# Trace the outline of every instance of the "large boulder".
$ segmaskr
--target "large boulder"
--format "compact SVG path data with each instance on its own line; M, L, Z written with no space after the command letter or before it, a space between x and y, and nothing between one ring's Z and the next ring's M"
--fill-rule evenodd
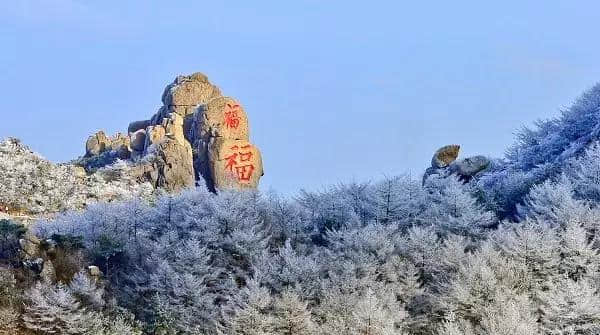
M446 145L437 150L434 154L432 158L431 165L434 168L444 168L448 166L457 159L460 149L460 145Z
M233 189L256 188L260 178L263 174L262 158L259 150L253 145L245 140L237 140L218 138L211 143L209 151L210 162L210 166L215 189Z
M456 161L449 166L450 172L458 175L463 179L469 180L476 175L481 172L487 169L490 165L490 161L487 157L480 155L476 156L470 157Z
M85 157L89 158L103 154L103 153L113 151L119 159L126 159L130 158L130 140L129 136L118 133L113 137L107 137L103 131L100 131L89 137L86 143L86 153Z
M89 137L86 143L86 156L89 157L99 154L109 149L111 145L111 143L109 139L103 131L100 131L95 134Z
M210 83L206 75L198 72L187 76L178 76L173 83L167 86L162 97L162 101L165 106L194 106L199 104L208 102L212 98L217 97L221 95L220 91L218 87Z

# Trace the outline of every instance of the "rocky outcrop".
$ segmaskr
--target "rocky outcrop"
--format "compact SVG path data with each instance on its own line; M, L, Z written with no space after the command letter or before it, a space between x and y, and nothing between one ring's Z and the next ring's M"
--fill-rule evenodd
M85 157L93 157L108 152L113 152L115 156L121 159L129 159L131 154L130 143L130 138L118 132L114 137L107 137L103 131L100 131L89 137L86 143L86 152Z
M197 73L187 76L179 76L165 88L162 97L163 104L150 120L135 121L129 124L127 136L118 134L113 137L107 137L102 131L91 136L86 144L85 166L96 168L101 167L103 163L108 164L116 158L131 160L134 166L131 171L133 177L169 191L175 191L194 185L196 180L203 179L208 188L212 190L227 188L239 189L256 188L263 173L262 159L259 150L249 142L249 123L247 115L239 101L222 95L218 87L212 84L204 74Z
M459 176L464 179L470 179L475 176L480 172L488 168L490 164L490 161L487 157L480 155L471 157L459 160L454 163L450 165L450 172L455 174Z
M89 137L86 143L86 157L94 156L106 151L111 147L110 142L107 137L103 131L100 131L95 134Z
M469 181L480 173L486 170L490 165L490 161L487 157L479 155L458 160L457 161L460 149L460 145L447 145L437 150L432 157L431 167L427 168L423 177L423 184L432 175L441 175L439 176L455 175L465 182Z

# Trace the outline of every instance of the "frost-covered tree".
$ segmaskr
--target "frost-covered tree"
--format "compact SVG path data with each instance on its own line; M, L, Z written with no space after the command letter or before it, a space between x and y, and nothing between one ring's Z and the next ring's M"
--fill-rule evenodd
M505 159L494 164L496 166L479 178L478 184L488 202L496 207L501 217L512 217L516 212L516 207L529 192L530 188L548 179L560 175L568 165L568 161L581 155L585 150L588 144L597 141L600 137L598 108L600 108L600 83L585 92L569 107L561 112L559 117L544 121L537 122L534 128L524 128L518 132L516 142L507 151Z
M395 323L405 317L403 310L400 309L396 310L390 308L383 303L380 298L369 289L367 289L362 296L358 299L357 304L354 309L353 315L355 319L355 325L354 334L377 335L386 335L401 334L400 325Z
M88 330L86 323L86 314L85 310L67 288L61 285L54 287L47 284L38 283L34 286L25 292L25 297L27 302L25 306L25 311L23 317L23 322L25 327L30 330L44 334L81 334Z
M374 185L374 190L373 195L376 208L376 221L383 223L397 222L402 224L403 226L407 226L419 220L419 214L423 212L423 209L425 193L419 182L406 175L393 177L387 177L382 181Z
M16 333L18 328L20 319L19 306L21 299L20 293L17 287L17 281L11 269L0 269L0 335L11 335Z
M103 289L97 286L97 285L84 271L77 273L69 284L69 289L71 293L82 305L82 306L91 310L101 310L105 304L103 295L104 295Z
M500 296L486 308L478 328L478 333L483 334L512 335L518 335L539 334L539 326L532 301L526 296L522 296L509 294Z
M495 225L496 221L492 212L486 210L480 205L470 189L457 178L453 176L443 177L433 177L427 179L425 185L427 192L426 202L427 204L423 220L427 223L432 224L440 233L445 234L449 233L473 236L480 236L485 228L489 228Z
M267 289L263 287L255 280L251 279L243 289L233 298L231 303L223 308L224 319L221 326L218 330L219 334L236 335L266 335L275 334L273 331L274 322L273 317L268 311L272 304L272 297Z
M534 221L526 221L526 222L514 224L506 224L501 227L491 237L494 242L497 249L501 250L503 256L517 263L521 264L527 275L524 279L527 281L527 288L530 294L535 295L541 291L546 289L548 284L559 274L560 250L560 240L557 234L557 230L551 226L542 222Z
M269 259L269 265L268 272L262 274L269 277L268 281L270 285L279 291L283 291L287 287L289 290L293 290L301 299L314 299L319 287L319 280L321 272L321 265L319 261L310 255L304 255L292 247L289 239L283 247L279 248L279 252L273 257Z
M584 228L581 223L575 220L570 220L565 225L564 230L560 232L561 237L560 252L561 253L560 266L561 272L566 273L570 278L578 279L583 277L594 278L600 278L598 274L600 270L600 259L599 250L594 245L595 242L589 231Z
M277 194L271 193L268 199L269 220L272 228L272 237L271 242L280 245L289 240L291 244L295 246L299 243L310 243L310 237L313 232L313 226L311 220L310 214L307 209L296 202L287 201Z
M210 257L207 252L198 241L189 241L182 243L175 241L168 241L166 237L150 257L148 284L145 295L151 298L147 303L155 307L154 313L158 319L167 314L172 324L161 325L186 333L208 329L212 328L212 323L216 316L216 310L213 302L216 297L215 293L211 291L210 283L215 280L219 273L210 268Z
M9 138L0 142L0 190L0 206L8 207L11 211L23 214L41 214L84 208L87 204L102 201L115 201L129 199L135 197L150 198L155 189L148 183L139 183L128 173L131 167L126 161L118 161L91 174L86 173L84 169L73 164L55 164L48 161L25 146L18 140L13 138Z
M565 173L573 185L573 189L579 198L590 200L596 202L600 202L600 166L598 163L600 160L600 142L594 142L593 144L587 147L583 155L570 160L565 168Z
M450 281L442 285L442 293L438 298L438 306L444 314L453 314L457 317L471 322L475 327L480 326L483 319L489 312L490 303L498 303L521 295L527 291L527 283L524 279L525 270L523 266L504 256L489 243L485 243L477 252L467 255L464 260L459 266L456 273Z
M541 323L542 327L547 334L596 334L600 332L600 297L597 284L587 279L583 278L575 281L567 277L563 277L556 281L549 290L541 294Z
M290 291L284 291L280 297L276 297L273 306L273 331L275 334L288 335L310 335L314 334L315 326L311 318L311 314L307 307L307 303L302 301L296 294Z

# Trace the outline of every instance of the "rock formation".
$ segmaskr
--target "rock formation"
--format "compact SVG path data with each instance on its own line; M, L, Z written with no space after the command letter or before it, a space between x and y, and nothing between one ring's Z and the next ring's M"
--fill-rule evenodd
M486 157L480 155L457 160L460 149L460 145L448 145L442 147L435 152L432 158L431 167L427 168L423 177L423 184L430 175L456 175L463 181L467 182L478 175L481 172L485 171L490 165L490 160Z
M437 150L432 158L432 162L431 164L433 168L444 168L457 159L460 149L460 145L447 145Z
M208 188L214 191L218 189L230 188L235 189L256 188L263 173L262 160L259 150L249 142L249 121L243 107L237 100L222 95L220 89L209 82L208 78L199 72L188 76L179 76L165 88L162 97L163 104L150 119L131 122L128 127L128 135L118 134L112 137L107 136L101 131L91 136L86 143L86 154L82 160L82 164L88 171L112 163L116 159L131 160L133 164L132 175L141 181L147 181L158 187L171 191L175 191L195 185L197 180L203 179Z

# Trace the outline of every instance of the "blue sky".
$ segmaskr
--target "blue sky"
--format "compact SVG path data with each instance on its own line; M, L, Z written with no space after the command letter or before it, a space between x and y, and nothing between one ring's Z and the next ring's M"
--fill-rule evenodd
M502 155L516 129L537 119L555 116L584 90L600 80L600 45L598 41L600 2L592 1L443 1L138 1L23 0L0 3L0 90L2 97L0 137L15 136L52 161L65 161L82 154L86 137L100 129L110 132L125 131L129 122L150 117L160 105L161 90L177 75L202 71L227 94L241 100L251 120L251 139L263 152L266 173L261 188L292 194L300 188L315 189L341 181L365 181L406 172L419 175L429 163L432 152L443 144L461 143L464 154Z

